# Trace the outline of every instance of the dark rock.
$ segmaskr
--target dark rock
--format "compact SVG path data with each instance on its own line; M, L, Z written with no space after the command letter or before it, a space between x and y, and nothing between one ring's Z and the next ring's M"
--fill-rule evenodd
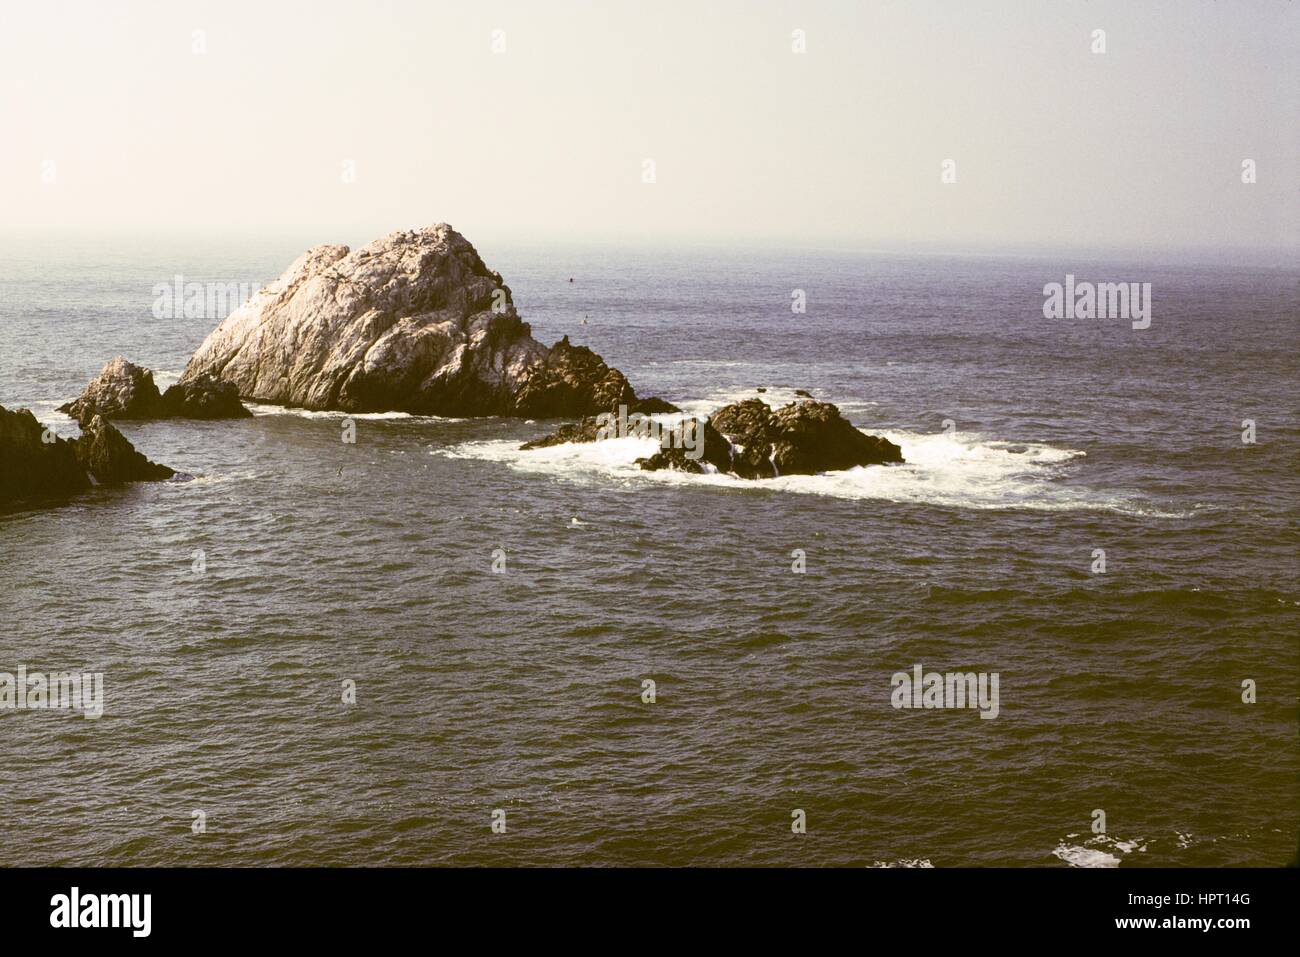
M572 345L566 335L548 351L543 362L529 372L523 384L514 396L515 414L536 418L552 418L575 414L593 415L608 411L616 413L620 405L632 408L638 403L635 393L621 372L610 368L601 357L587 347Z
M106 419L141 420L168 418L218 419L248 417L253 415L240 403L236 387L204 373L187 382L171 386L164 394L160 395L150 370L136 365L119 356L111 360L76 400L61 406L59 410L75 418L83 425L97 414Z
M883 438L865 435L848 422L833 404L814 401L795 402L775 411L761 399L749 399L726 406L706 420L685 417L678 427L661 433L661 450L636 462L643 470L674 469L696 473L708 471L704 465L748 479L836 471L864 465L903 463L900 447ZM548 447L571 442L589 442L631 433L631 423L620 424L618 419L603 415L585 417L577 423L565 424L551 434L524 444L524 450ZM704 444L700 453L696 455L696 434Z
M575 423L565 423L550 434L523 444L521 450L543 448L568 443L592 442L603 439L635 434L637 430L634 412L646 417L663 412L668 413L680 411L676 407L657 399L638 402L635 410L625 410L621 413L605 413L595 416L587 416Z
M844 419L834 404L814 401L796 402L774 411L759 399L750 399L723 408L711 417L711 423L738 447L733 452L736 473L744 477L763 477L836 471L864 465L903 463L900 447L881 437L865 435Z
M608 430L609 426L601 422L595 416L588 416L576 423L567 423L562 425L554 432L541 438L524 443L520 450L528 450L570 443L594 442L601 438L612 437L600 434L603 429Z
M704 462L709 464L719 471L726 472L732 470L731 453L731 443L706 420L692 417L683 419L679 427L666 433L666 446L651 456L637 459L636 463L644 470L672 469L692 473L705 473ZM683 436L682 429L688 430Z
M710 417L711 424L733 442L731 471L743 478L769 478L777 474L772 462L773 449L771 439L774 430L772 408L761 399L748 399L723 407Z
M76 459L82 468L93 476L98 484L115 485L138 481L159 481L168 479L176 474L172 469L152 462L136 450L120 432L101 416L95 415L82 426L82 435L74 442Z
M20 500L70 495L91 487L91 482L77 460L75 443L49 434L50 441L45 441L46 432L29 409L9 411L0 406L0 504Z
M810 399L814 397L810 393L805 390L801 389L796 389L794 393L797 397L806 398Z
M23 409L11 412L0 406L0 504L21 500L34 500L64 497L86 490L95 484L112 485L135 481L156 481L168 479L175 475L172 469L151 462L144 456L102 416L94 415L82 425L82 435L75 440L65 440L46 432L29 410Z
M208 420L251 417L252 413L240 402L237 388L231 383L223 382L205 372L186 382L176 384L168 388L161 398L161 416Z
M81 422L87 421L95 415L121 419L148 419L157 417L161 411L162 399L151 372L118 356L109 362L76 400L62 406L58 409Z
M630 407L630 411L639 412L643 414L663 414L680 413L681 409L675 405L658 397L648 397L637 400L634 405Z

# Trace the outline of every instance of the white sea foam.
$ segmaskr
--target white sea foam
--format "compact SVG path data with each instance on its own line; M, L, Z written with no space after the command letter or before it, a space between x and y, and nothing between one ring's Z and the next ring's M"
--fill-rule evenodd
M874 868L911 868L932 869L934 866L929 859L918 859L902 859L894 861L875 861L871 866Z
M852 499L869 499L979 509L999 509L1144 511L1143 504L1123 495L1066 485L1058 481L1084 453L1035 442L1015 443L993 439L977 433L925 433L886 431L877 433L900 445L906 464L899 466L872 466L816 475L795 475L763 480L746 480L719 473L699 475L668 470L644 472L635 463L637 458L652 455L659 447L652 439L632 437L588 443L572 443L521 452L518 440L478 441L432 452L436 455L502 462L519 471L550 475L577 481L619 481L718 487L733 489L765 489Z
M308 419L342 420L348 418L355 420L391 420L408 419L435 422L462 422L468 420L461 418L414 415L410 413L397 411L366 413L351 413L331 410L321 411L287 407L278 405L258 403L245 400L243 404L256 416L290 416Z
M1144 842L1140 839L1130 840L1118 840L1106 835L1097 835L1080 844L1066 843L1080 835L1070 833L1053 852L1054 856L1071 866L1083 868L1099 868L1118 867L1125 856L1136 851L1143 853L1146 849Z
M1071 866L1085 868L1095 868L1118 867L1120 863L1120 858L1099 849L1073 845L1067 845L1063 843L1053 852L1055 856Z

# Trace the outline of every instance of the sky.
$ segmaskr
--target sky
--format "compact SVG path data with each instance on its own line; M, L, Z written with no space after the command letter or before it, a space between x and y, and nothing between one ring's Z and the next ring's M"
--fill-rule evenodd
M1300 3L1293 0L820 0L639 0L208 2L5 0L0 27L0 230L172 231L254 235L309 231L323 242L448 221L470 238L811 243L1168 247L1300 250ZM1242 163L1254 160L1256 183L1242 183ZM956 182L943 182L944 160L953 160ZM1097 29L1105 30L1105 53L1095 52Z

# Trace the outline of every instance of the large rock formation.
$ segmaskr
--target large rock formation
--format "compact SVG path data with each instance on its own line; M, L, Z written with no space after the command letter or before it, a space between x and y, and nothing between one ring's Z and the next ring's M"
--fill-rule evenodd
M165 480L176 474L172 469L151 462L109 423L97 414L83 424L81 436L75 440L66 440L46 432L30 411L23 408L13 412L0 407L0 503L30 499L54 498L74 494L97 484L115 485L127 482Z
M136 365L119 356L111 360L76 400L61 406L59 410L78 420L83 426L96 415L121 420L171 418L218 419L248 417L252 415L239 401L237 389L231 384L219 381L207 375L198 375L191 381L170 386L164 394L159 393L151 371Z
M520 319L501 275L486 266L470 243L449 225L394 233L354 251L340 244L312 247L277 279L228 316L194 353L180 381L184 385L205 374L229 383L246 399L308 408L348 411L400 411L451 416L518 415L537 417L590 415L637 400L625 378L588 349L562 341L550 350L532 337L529 325Z
M900 447L886 439L862 433L846 420L832 403L799 400L775 411L761 399L749 399L723 407L706 420L685 417L677 428L662 431L659 452L636 461L643 470L674 469L698 473L706 471L705 463L718 470L749 479L844 470L855 466L903 463ZM590 417L562 426L551 434L524 444L521 449L543 448L569 442L588 442L625 434L613 420Z

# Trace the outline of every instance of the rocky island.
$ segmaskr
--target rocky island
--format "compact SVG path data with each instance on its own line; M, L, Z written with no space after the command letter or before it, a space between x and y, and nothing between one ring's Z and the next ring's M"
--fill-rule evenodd
M447 224L393 233L354 251L343 245L321 245L307 251L277 279L228 316L201 344L179 380L182 386L206 376L232 384L245 399L309 409L354 412L396 411L454 417L485 416L561 417L592 414L624 404L639 408L641 404L625 377L588 348L570 344L566 337L550 349L537 341L516 311L510 292L500 274L488 268L470 243Z
M775 410L760 399L749 399L724 406L708 418L689 417L661 432L661 450L636 462L644 470L672 469L700 474L711 469L749 479L772 478L782 475L819 473L869 465L903 464L900 446L884 438L864 434L849 423L834 404L802 399ZM548 436L525 443L520 449L528 450L575 442L591 442L614 437L607 416L596 416L564 425Z
M639 398L625 376L593 351L564 337L550 348L536 340L515 309L510 290L499 273L486 266L471 243L445 223L419 229L392 233L354 251L343 245L320 245L305 252L279 277L226 317L195 351L178 382L160 394L151 372L119 356L111 360L78 398L59 408L79 421L83 435L75 441L42 441L42 430L29 412L2 412L0 494L14 496L41 489L74 491L90 484L167 478L173 473L138 454L107 420L218 419L250 417L240 399L309 409L348 412L399 412L454 417L493 416L577 419L524 449L610 437L600 423L615 414L647 417L681 410L660 398ZM660 451L637 462L645 470L719 471L753 479L903 462L899 445L858 431L834 406L799 391L797 401L775 410L758 398L732 403L706 419L685 418L665 428Z

